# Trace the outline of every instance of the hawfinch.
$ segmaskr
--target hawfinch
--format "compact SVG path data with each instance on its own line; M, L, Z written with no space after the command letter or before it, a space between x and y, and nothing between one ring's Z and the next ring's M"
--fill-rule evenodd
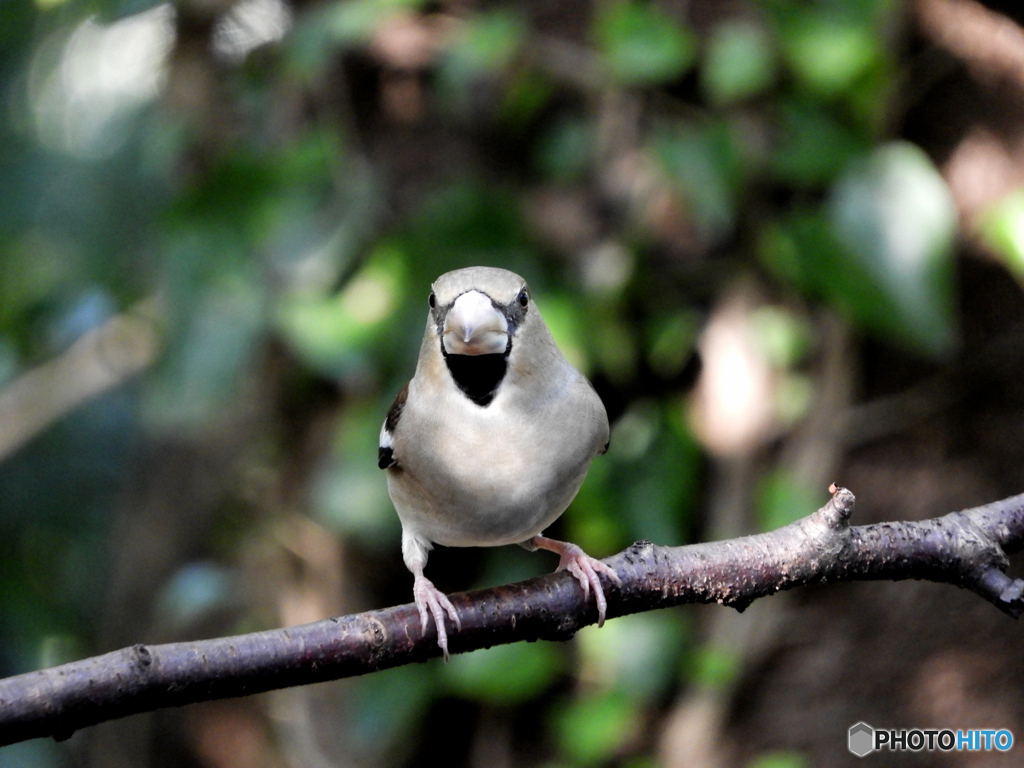
M379 466L386 470L388 489L403 527L402 547L405 564L414 576L414 596L424 633L432 615L445 659L449 658L445 612L459 629L460 619L451 601L423 574L429 552L435 543L447 546L493 546L519 544L529 550L544 549L560 554L559 570L568 570L580 581L586 598L593 589L601 625L607 609L599 573L619 583L616 571L572 544L549 539L540 534L564 512L579 490L592 459L608 448L609 424L605 408L589 381L566 360L553 340L523 278L502 268L474 267L445 273L433 283L425 331L415 374L392 404L380 433Z

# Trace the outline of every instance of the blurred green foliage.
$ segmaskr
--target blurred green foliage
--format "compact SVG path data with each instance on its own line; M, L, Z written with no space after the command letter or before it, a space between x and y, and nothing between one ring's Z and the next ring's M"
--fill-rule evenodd
M748 768L805 768L808 764L806 758L802 755L798 753L786 752L774 752L760 756L748 764Z
M775 77L775 52L764 28L752 22L744 20L727 21L718 26L707 40L705 56L701 70L702 85L711 103L722 104L742 101L763 92L771 85Z
M653 6L638 2L618 2L609 4L600 11L596 21L595 36L606 65L617 79L625 83L654 83L670 81L683 75L692 65L696 57L697 41L692 32Z
M299 513L315 521L366 566L345 583L369 605L407 597L408 577L397 564L400 530L375 459L377 433L391 399L413 372L431 280L447 270L478 263L504 266L525 276L559 345L605 394L615 420L609 454L596 462L560 530L595 556L605 556L640 538L675 546L706 529L707 456L687 421L687 372L708 311L742 278L759 282L767 299L750 318L757 347L776 377L781 430L798 423L815 397L813 313L824 307L909 354L940 360L958 345L953 253L958 224L949 192L928 155L887 128L900 49L890 41L903 5L895 0L739 2L729 18L691 20L686 3L606 2L569 11L565 29L537 29L536 13L522 4L439 4L408 0L339 0L291 6L265 0L247 37L225 33L241 6L90 0L10 1L3 7L0 41L0 386L65 353L75 340L146 301L157 304L161 352L151 369L61 418L0 466L0 672L14 673L101 650L105 611L120 610L107 588L117 564L128 492L153 470L147 450L170 443L228 446L239 477L272 473L282 489L254 502L235 475L223 481L240 515L216 508L210 538L230 545L177 550L152 590L156 610L180 627L243 600L243 564L250 549L272 549L269 520ZM737 660L719 648L697 649L685 615L662 611L586 629L572 645L521 644L370 676L353 684L344 732L368 764L385 764L439 701L457 700L504 713L542 712L539 738L557 765L653 765L650 720L682 685L723 686L735 678ZM783 468L770 468L757 482L758 525L772 529L818 507L822 489L807 490ZM984 237L1018 275L1024 274L1021 198L1017 195L989 212ZM482 553L457 589L540 573L552 563L505 550ZM52 766L64 759L52 746L28 745L2 754L15 765ZM265 606L249 607L226 628L274 623ZM805 766L797 753L770 753L752 766ZM138 624L136 641L152 638L152 625Z
M1024 280L1024 230L1021 225L1024 220L1024 191L1019 190L1012 193L984 213L981 225L981 236L994 253L1001 258L1010 270L1016 275L1018 280Z

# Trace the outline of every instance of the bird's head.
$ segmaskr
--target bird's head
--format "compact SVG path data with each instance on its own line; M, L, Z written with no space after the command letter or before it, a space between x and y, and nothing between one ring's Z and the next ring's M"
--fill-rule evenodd
M446 273L435 281L428 301L444 355L508 355L511 350L512 341L530 306L529 292L524 279L510 271L496 268L476 267Z
M473 267L446 273L434 282L428 301L430 308L427 336L435 336L448 371L457 386L478 405L486 406L493 398L506 373L507 365L522 326L529 325L527 317L532 305L528 288L521 277L507 270L487 267Z

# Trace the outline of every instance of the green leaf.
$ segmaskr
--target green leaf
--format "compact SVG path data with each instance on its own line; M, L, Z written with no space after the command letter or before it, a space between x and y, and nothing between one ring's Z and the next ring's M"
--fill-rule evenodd
M622 617L600 628L593 626L582 628L577 635L581 666L580 677L622 691L637 701L655 700L675 684L675 670L680 652L687 638L687 628L678 612L663 611Z
M346 698L351 702L351 716L347 718L351 743L358 755L365 758L358 763L383 764L379 756L406 739L430 704L433 680L430 667L420 665L412 665L378 672L360 678ZM377 759L366 760L366 755Z
M606 759L638 733L640 725L639 713L636 704L622 692L612 691L602 695L589 697L573 702L557 716L556 725L561 748L572 759L583 765L596 764Z
M808 100L781 104L779 115L779 142L770 159L769 166L774 177L780 181L800 186L815 186L830 183L856 156L866 154L871 146L867 140L829 114L819 102Z
M610 464L604 460L593 463L578 494L566 511L562 519L567 538L588 552L598 557L618 551L631 540L626 522L619 513Z
M587 325L578 302L573 301L573 296L562 294L547 294L539 295L535 292L536 303L558 347L573 366L586 374L590 372L591 364L586 352Z
M654 150L661 165L684 194L701 235L711 243L724 239L731 233L736 217L736 199L743 182L743 166L740 152L728 125L718 122L703 129L692 128L663 132L656 138Z
M344 46L356 46L368 43L382 24L397 14L415 10L424 4L424 0L340 0L329 7L321 23L322 27L338 43Z
M754 311L751 316L751 328L757 348L774 369L781 370L794 367L803 359L810 345L810 330L805 322L785 307L779 306L765 305Z
M983 242L999 256L1010 271L1020 281L1024 282L1024 189L1011 193L983 214L980 223L980 232Z
M894 142L878 147L864 163L857 164L842 176L834 188L827 208L837 238L874 284L879 300L890 304L892 311L879 315L873 306L853 306L854 311L868 322L934 356L948 352L955 344L953 270L953 248L957 230L957 213L948 188L927 156L917 146L904 142Z
M740 660L734 651L729 650L711 645L707 645L697 650L689 659L691 678L696 685L707 688L724 690L740 675L741 665Z
M935 358L949 352L955 344L953 269L952 252L956 231L956 212L947 188L928 158L914 145L898 142L880 146L868 158L850 167L837 182L824 211L801 210L763 230L758 254L770 269L805 292L841 306L865 327Z
M443 673L449 687L460 695L493 704L516 705L537 697L546 690L562 667L563 658L559 647L548 643L517 643L498 646L453 658L451 663L443 669Z
M690 69L696 57L697 43L694 34L651 6L635 2L621 2L608 6L598 15L595 30L598 45L613 76L624 83L636 84L659 83L677 79Z
M829 298L829 286L843 280L831 278L831 273L849 262L842 257L840 244L836 242L826 219L820 211L798 209L779 221L768 224L761 232L758 245L758 256L768 269L780 278L790 283L806 294Z
M857 19L844 18L823 14L805 13L794 17L782 26L782 41L786 59L797 80L814 93L826 96L835 96L847 91L871 68L879 61L882 54L879 35L869 24Z
M560 182L573 182L584 176L593 158L594 130L592 125L581 119L565 119L554 124L542 137L538 145L536 155L537 166L546 178Z
M337 375L365 368L367 364L367 347L377 337L382 327L397 309L404 291L406 276L402 254L382 245L339 293L327 296L296 293L282 300L276 312L276 321L286 340L306 364L327 374Z
M236 399L246 371L265 332L265 288L253 270L241 266L233 271L226 270L214 277L206 276L205 284L189 292L175 311L175 330L156 373L149 382L144 405L145 419L152 426L174 429L201 424L213 418ZM169 245L169 256L183 261L192 257L206 264L215 259L218 240L211 231L174 238Z
M809 764L806 758L801 754L797 752L781 752L770 752L759 756L749 763L747 768L805 768Z
M636 401L616 423L613 428L607 459L613 467L610 485L615 513L619 522L628 526L628 533L633 538L646 537L667 545L682 544L685 540L686 523L700 471L700 453L691 435L669 426L676 408L663 408L653 401Z
M472 181L465 180L440 188L408 222L401 245L407 253L422 256L410 260L410 283L427 286L443 272L472 265L486 265L499 266L517 272L529 281L535 292L543 291L525 231L521 208L521 199L508 190Z
M389 393L382 398L356 401L349 404L337 424L331 456L319 466L311 485L310 500L312 509L318 521L333 530L355 539L365 546L376 548L392 547L399 536L400 525L377 463L377 451L380 426L390 401Z
M506 90L504 100L501 107L501 117L504 123L516 132L527 130L536 121L540 121L544 108L556 94L557 90L550 79L536 70L521 68L514 71L514 77Z
M774 57L770 42L763 28L747 20L732 20L724 23L715 29L709 40L701 73L701 81L704 91L712 102L722 104L738 101L760 93L770 86L774 78Z
M656 319L651 322L648 332L648 345L647 358L648 364L654 372L663 378L670 379L680 375L693 354L701 324L696 310L683 310Z
M451 86L465 86L483 75L495 73L507 68L522 47L526 31L525 23L518 15L506 10L498 10L476 15L461 28L454 44L448 51L442 64L441 79Z

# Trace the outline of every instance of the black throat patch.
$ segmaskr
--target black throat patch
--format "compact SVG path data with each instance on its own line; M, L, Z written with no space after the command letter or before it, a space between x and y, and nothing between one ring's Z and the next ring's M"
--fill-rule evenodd
M499 304L491 300L493 306L506 317L508 325L508 342L504 353L477 355L448 354L443 341L446 316L454 304L455 299L443 306L431 306L431 316L436 324L441 353L458 388L475 404L485 407L491 403L506 373L514 335L527 313L527 305L518 298L507 305ZM527 296L524 284L521 295Z
M476 404L485 407L491 403L507 369L507 353L478 355L464 355L444 354L445 361L454 381L461 391Z

